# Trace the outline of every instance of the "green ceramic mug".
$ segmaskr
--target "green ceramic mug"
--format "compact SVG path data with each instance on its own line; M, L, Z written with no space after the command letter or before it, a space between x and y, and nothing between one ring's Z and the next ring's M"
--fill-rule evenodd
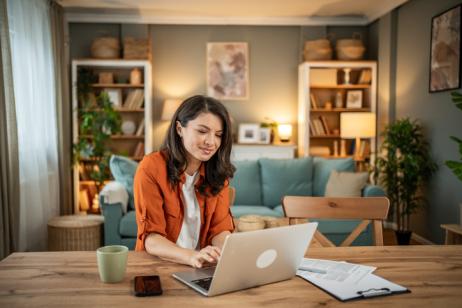
M97 261L100 278L103 282L108 283L114 283L122 281L124 277L126 271L126 267L128 254L128 249L126 246L118 245L112 245L108 246L104 246L97 249Z

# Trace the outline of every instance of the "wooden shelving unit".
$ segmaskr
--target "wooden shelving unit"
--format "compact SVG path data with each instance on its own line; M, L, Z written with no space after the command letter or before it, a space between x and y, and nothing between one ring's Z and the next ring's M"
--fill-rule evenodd
M342 113L359 112L371 112L376 114L377 65L375 61L313 61L300 64L299 69L298 137L298 156L309 156L313 153L329 152L329 154L320 154L314 155L331 158L339 157L342 138L340 136L340 117ZM346 99L348 91L360 91L362 96L361 106L354 108L347 108ZM366 157L361 158L366 160L370 159L370 152L375 153L376 137L368 140L363 139ZM344 139L348 155L353 148L353 140ZM362 72L366 70L370 79L359 83ZM342 99L342 105L338 106L335 101L339 94ZM334 143L337 143L338 154L334 153ZM345 78L345 69L347 69L349 76ZM314 99L315 103L310 102Z
M116 80L129 80L130 71L137 67L141 72L143 84L130 84L125 82L119 83L94 83L90 85L96 95L105 89L119 89L122 97L122 105L114 108L120 115L123 121L133 121L138 129L144 124L141 134L126 135L120 134L110 136L109 146L112 153L126 156L139 162L143 157L135 153L137 149L141 149L142 152L147 153L151 152L153 147L152 124L152 95L151 66L149 61L141 60L110 60L82 59L72 61L72 91L73 113L73 143L78 142L79 138L92 138L92 135L79 135L79 108L81 104L78 100L77 87L78 73L80 68L89 68L96 76L101 72L112 72ZM89 201L92 202L98 192L96 188L93 180L89 179L88 174L82 175L87 169L91 170L94 160L90 159L81 159L81 165L74 166L73 178L74 190L74 213L77 214L83 212L95 212L95 209L91 207L84 211L80 208L81 202L80 197L83 191L87 191ZM127 97L131 91L139 91L142 90L144 100L142 108L134 107L137 104L131 105L127 109L124 105ZM107 179L106 183L111 179Z

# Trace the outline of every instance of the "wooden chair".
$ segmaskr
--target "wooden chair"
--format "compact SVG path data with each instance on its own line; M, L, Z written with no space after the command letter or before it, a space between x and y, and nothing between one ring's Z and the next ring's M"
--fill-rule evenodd
M289 223L294 224L296 219L363 219L358 225L339 246L349 246L372 221L373 224L374 245L378 246L383 246L383 235L382 222L387 216L389 208L389 200L385 197L355 197L341 198L294 196L285 196L283 199L283 209L286 217L289 217ZM336 247L333 243L317 230L314 237L323 247Z

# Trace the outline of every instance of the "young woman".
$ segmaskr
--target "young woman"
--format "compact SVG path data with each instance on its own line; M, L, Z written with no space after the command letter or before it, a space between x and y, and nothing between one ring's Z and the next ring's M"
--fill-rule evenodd
M229 178L233 176L235 168L230 162L232 135L229 116L225 107L218 101L212 98L198 95L186 99L175 112L161 150L145 156L138 167L134 181L134 193L138 231L136 246L137 251L145 250L150 254L169 260L199 268L205 263L215 263L220 256L222 246L227 235L235 229L229 207Z

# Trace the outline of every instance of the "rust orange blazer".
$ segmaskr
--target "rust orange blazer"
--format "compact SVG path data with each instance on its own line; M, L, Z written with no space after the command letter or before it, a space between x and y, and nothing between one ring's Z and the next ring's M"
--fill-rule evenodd
M185 174L181 176L180 181L176 187L172 188L167 178L167 162L163 152L154 152L144 157L137 169L134 180L134 193L136 213L136 220L138 228L136 246L135 250L140 251L145 250L144 240L149 233L157 233L176 243L182 226L184 213L183 197L181 188L185 181ZM196 189L196 196L199 204L201 215L201 228L199 242L201 248L210 245L213 237L224 231L234 231L234 226L229 207L229 185L227 180L221 192L215 196L205 196L199 193L198 188L205 176L205 167L202 163L199 178L195 185Z

